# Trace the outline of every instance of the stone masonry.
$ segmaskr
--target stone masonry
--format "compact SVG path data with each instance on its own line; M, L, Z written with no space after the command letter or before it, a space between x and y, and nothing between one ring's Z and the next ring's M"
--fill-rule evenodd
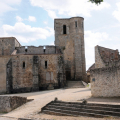
M91 86L91 90L92 96L97 97L113 97L120 96L120 56L118 50L114 50L98 46L96 46L95 49L95 68L91 69L90 70L90 76Z
M9 112L18 107L26 103L27 102L27 98L25 97L11 96L0 96L0 113L4 113Z
M56 24L54 25L55 31L55 46L48 46L50 45L34 47L36 46L21 46L21 45L16 38L12 37L8 37L0 38L0 67L1 65L0 72L0 94L9 93L25 92L36 91L46 89L51 89L64 87L66 84L66 80L86 80L85 58L84 43L84 29L83 20L85 20L81 17L73 17L75 18L65 19L55 19L54 23Z
M80 80L86 80L86 69L85 58L84 41L84 18L80 17L72 17L74 18L66 19L55 19L54 23L55 35L55 44L56 46L60 46L63 50L64 48L64 56L65 64L66 76L67 79ZM68 76L70 77L67 78L67 76Z

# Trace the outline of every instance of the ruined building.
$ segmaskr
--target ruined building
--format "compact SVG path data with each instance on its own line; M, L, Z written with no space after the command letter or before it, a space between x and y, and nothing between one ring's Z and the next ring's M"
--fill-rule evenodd
M81 17L72 17L74 18L66 19L55 19L54 21L55 37L55 46L41 46L37 47L33 46L23 46L18 42L16 38L12 37L8 37L0 38L0 89L0 93L11 93L20 92L37 91L43 89L50 89L59 88L65 86L67 80L86 80L85 58L84 43L84 19Z
M120 96L120 56L118 50L114 50L107 48L102 47L100 46L96 46L95 49L95 64L92 65L94 66L91 66L89 70L90 72L91 89L92 96L99 97L111 97Z

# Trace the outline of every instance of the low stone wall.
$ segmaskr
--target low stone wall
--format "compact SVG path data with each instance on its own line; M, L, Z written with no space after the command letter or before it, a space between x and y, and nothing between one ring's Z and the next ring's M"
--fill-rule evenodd
M91 92L92 96L97 97L116 97L120 96L120 66L116 67L102 68L92 70L90 71L91 75Z
M27 98L25 97L11 96L0 96L0 112L9 112L18 107L26 103L27 102Z

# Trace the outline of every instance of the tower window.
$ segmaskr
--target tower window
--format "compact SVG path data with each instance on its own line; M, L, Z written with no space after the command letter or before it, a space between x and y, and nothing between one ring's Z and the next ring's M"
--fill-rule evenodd
M45 69L47 69L47 61L45 61Z
M28 48L29 47L25 46L25 52L27 52Z
M46 48L46 46L43 47L43 51L45 54Z
M25 69L25 62L23 62L23 69Z
M75 21L75 27L77 27L77 21Z
M63 34L67 34L66 29L66 25L63 25Z

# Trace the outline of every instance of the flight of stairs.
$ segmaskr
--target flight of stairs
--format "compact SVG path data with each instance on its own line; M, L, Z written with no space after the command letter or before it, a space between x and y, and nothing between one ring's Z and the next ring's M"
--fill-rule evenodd
M43 107L41 112L47 114L53 115L66 116L82 116L95 117L99 118L108 117L120 117L120 105L113 105L103 104L99 104L89 103L85 104L77 102L69 102L57 101L53 101L49 103L44 107Z
M67 81L67 85L66 88L85 88L85 87L82 82L83 81Z

